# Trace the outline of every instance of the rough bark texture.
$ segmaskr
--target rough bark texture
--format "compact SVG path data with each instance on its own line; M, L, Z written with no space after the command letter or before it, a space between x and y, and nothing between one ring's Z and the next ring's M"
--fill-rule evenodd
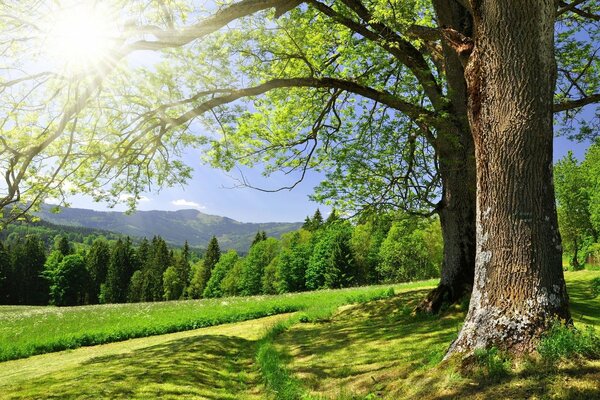
M556 72L553 41L555 6L554 0L532 0L523 6L507 0L473 0L472 4L474 27L474 48L465 70L469 95L468 112L474 141L477 171L477 238L475 278L469 311L464 326L447 354L470 352L477 348L496 346L515 353L531 352L535 347L540 335L554 318L569 320L568 299L561 264L562 247L558 230L552 174L552 103Z
M467 90L461 56L448 42L443 41L444 63L450 103L447 111L453 116L454 123L444 131L439 133L439 139L436 147L440 156L439 170L443 185L442 206L439 213L444 243L444 258L441 270L441 278L439 286L430 293L418 307L417 312L437 313L444 304L452 304L468 294L473 284L475 260L475 191L476 184L475 171L474 146L467 115ZM433 2L438 20L438 26L449 28L466 36L471 36L471 18L467 10L456 1L436 0Z

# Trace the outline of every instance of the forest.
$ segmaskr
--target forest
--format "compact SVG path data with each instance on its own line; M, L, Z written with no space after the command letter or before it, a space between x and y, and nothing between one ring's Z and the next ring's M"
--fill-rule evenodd
M56 234L51 243L44 242L39 235L42 229L34 227L29 235L25 227L10 233L4 243L0 242L0 304L45 305L70 306L74 305L155 301L272 294L421 280L439 276L443 245L438 219L425 219L404 214L365 217L355 225L340 218L334 210L325 220L318 209L312 217L307 217L301 230L285 234L280 240L268 237L265 232L258 232L247 254L241 256L234 250L221 249L215 236L201 257L185 243L182 248L173 249L160 237L139 240L136 245L128 236L108 239L103 236L70 236L80 239L77 243L71 242L66 234Z

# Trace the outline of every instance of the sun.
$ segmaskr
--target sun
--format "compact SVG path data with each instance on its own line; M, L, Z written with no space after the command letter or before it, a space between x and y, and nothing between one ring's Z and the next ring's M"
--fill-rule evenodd
M98 2L77 2L62 6L49 16L46 40L46 50L56 64L70 71L79 73L92 69L99 69L103 64L110 61L111 53L115 50L119 36L119 29L113 14Z

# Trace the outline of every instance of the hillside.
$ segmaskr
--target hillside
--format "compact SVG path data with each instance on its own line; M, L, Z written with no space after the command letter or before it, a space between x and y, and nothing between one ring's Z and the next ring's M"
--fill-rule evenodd
M267 235L279 238L284 233L298 229L302 223L244 223L225 217L206 214L196 210L190 209L174 211L138 211L130 215L120 212L106 212L75 208L62 208L59 213L51 213L51 206L46 206L37 215L44 220L57 225L84 227L114 232L136 237L151 237L155 235L161 235L169 244L180 245L187 240L192 247L205 247L214 234L223 249L232 248L242 252L247 251L257 231L266 231Z

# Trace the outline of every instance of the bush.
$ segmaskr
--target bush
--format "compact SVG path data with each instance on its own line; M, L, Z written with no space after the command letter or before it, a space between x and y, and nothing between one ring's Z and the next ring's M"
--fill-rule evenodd
M538 347L538 351L545 361L553 363L565 359L577 358L578 357L595 359L600 358L600 338L595 331L593 327L587 326L581 330L576 329L571 326L567 326L557 320L548 332L542 339Z

